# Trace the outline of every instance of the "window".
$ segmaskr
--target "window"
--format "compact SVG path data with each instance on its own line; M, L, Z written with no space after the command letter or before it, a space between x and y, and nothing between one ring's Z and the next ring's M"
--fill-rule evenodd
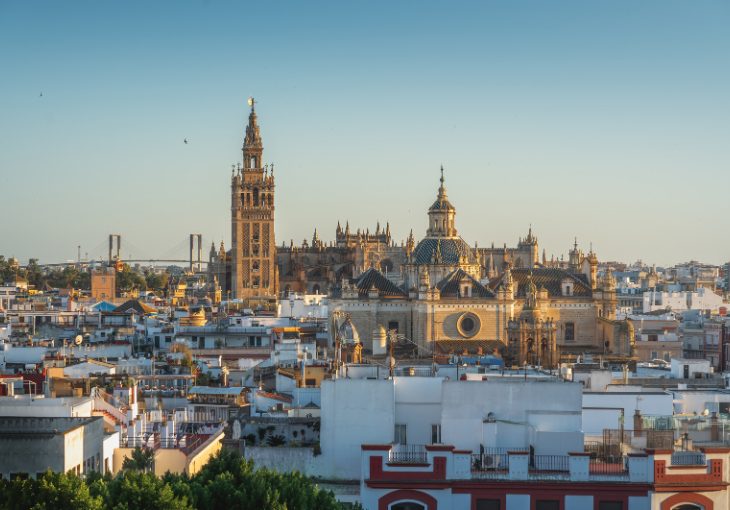
M558 500L536 500L535 510L560 510L560 505Z
M258 256L259 254L259 249L258 245L254 245L252 249L252 252L254 256Z
M315 387L316 385L316 379L305 379L305 385L308 387Z
M399 323L396 321L389 321L388 324L388 331L395 331L396 335L399 331Z
M102 293L101 296L103 298L105 298L105 293Z
M575 324L571 322L565 324L565 340L568 341L574 341L575 339Z
M407 444L406 429L406 424L395 424L394 439L395 443L403 444Z
M256 337L256 341L255 344L258 348L259 347L262 345L262 338L260 337Z
M435 425L431 425L431 444L441 444L441 427L440 423Z
M102 284L105 284L106 283L105 278L102 278Z
M413 502L405 502L401 503L397 503L390 506L391 510L425 510L425 507L421 504Z
M600 501L599 503L598 510L623 510L623 501Z
M653 360L658 358L658 352L656 351L651 351L650 354L650 358Z
M501 501L498 499L476 499L476 510L501 510Z

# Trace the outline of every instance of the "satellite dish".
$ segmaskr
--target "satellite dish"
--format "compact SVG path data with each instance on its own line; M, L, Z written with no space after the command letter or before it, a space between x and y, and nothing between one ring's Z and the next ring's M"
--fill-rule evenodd
M77 345L81 345L83 341L83 339L81 335L77 335L74 340L74 343Z
M394 367L396 363L394 358L390 356L388 356L385 361L385 365L390 368Z

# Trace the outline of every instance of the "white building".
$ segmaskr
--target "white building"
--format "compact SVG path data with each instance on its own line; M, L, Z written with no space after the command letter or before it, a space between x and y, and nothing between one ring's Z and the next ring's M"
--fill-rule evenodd
M65 473L71 471L82 477L90 471L99 471L105 473L111 469L114 441L118 446L119 436L117 432L105 436L102 417L77 418L73 417L56 417L36 418L9 416L0 416L0 475L11 479L22 474L37 477L42 475L48 470ZM105 444L108 439L109 445Z
M718 311L723 305L723 301L722 296L716 294L709 289L704 287L694 292L662 292L648 291L643 293L643 312L646 313L658 310L670 309L674 312L689 310L707 310Z
M328 316L328 300L326 295L316 294L306 294L290 292L287 298L281 300L279 306L279 317L310 318L322 318L326 319Z
M410 452L425 452L425 445L446 444L479 452L481 448L534 448L535 453L547 455L565 455L570 451L582 451L584 438L581 429L582 385L555 379L491 378L487 380L458 381L437 377L396 377L392 379L339 379L323 381L321 387L321 455L315 457L300 455L296 448L275 448L246 447L246 458L253 458L259 466L288 470L297 469L308 475L333 479L358 480L360 476L361 446L365 444L383 444L396 443L394 450L406 455Z

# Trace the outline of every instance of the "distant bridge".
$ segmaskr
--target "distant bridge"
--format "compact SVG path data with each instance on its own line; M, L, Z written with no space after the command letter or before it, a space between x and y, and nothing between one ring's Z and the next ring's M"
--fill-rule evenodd
M168 263L189 265L190 270L202 271L203 264L208 264L207 260L203 259L203 246L210 246L210 243L199 234L192 234L159 256L151 256L128 241L118 234L110 234L109 237L90 250L82 260L81 253L81 246L79 246L78 260L74 261L67 261L56 263L48 263L38 264L42 267L73 266L91 263L91 261L110 262L120 261L126 263L144 262L157 263ZM125 259L124 254L129 254Z

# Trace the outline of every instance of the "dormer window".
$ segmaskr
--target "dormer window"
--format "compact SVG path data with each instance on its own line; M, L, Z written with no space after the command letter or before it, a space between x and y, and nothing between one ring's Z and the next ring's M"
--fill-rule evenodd
M461 287L461 296L464 297L472 297L472 287L470 283L463 283Z
M573 280L565 278L561 283L562 296L569 297L574 295L574 284Z

